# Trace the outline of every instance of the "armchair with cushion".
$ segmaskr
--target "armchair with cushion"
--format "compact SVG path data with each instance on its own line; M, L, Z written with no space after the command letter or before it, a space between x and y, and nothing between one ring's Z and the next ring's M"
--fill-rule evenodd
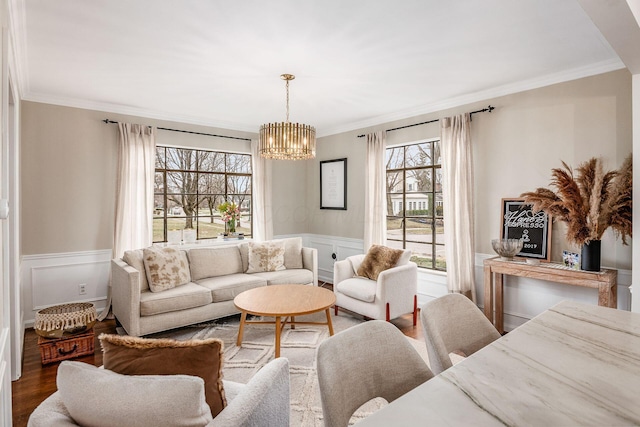
M335 315L338 315L338 307L363 315L368 318L387 321L408 313L413 313L413 326L417 324L417 265L409 260L411 256L411 250L395 250L381 246L374 245L367 254L351 256L334 264L334 270L333 289L336 296ZM378 260L383 264L385 257L377 256L381 250L386 255L390 252L395 254L391 264L386 266L375 265ZM380 271L376 271L388 266L390 267Z
M279 358L270 362L257 372L246 385L223 380L227 406L213 419L206 401L204 381L196 376L180 375L124 375L81 362L63 361L59 367L57 380L58 390L38 406L29 418L28 427L74 426L79 425L105 426L126 425L146 426L173 425L214 427L218 426L233 427L289 426L290 402L289 364L287 358Z

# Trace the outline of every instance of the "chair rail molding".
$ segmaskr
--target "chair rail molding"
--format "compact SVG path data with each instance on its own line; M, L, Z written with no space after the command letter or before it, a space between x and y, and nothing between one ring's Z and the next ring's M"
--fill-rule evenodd
M75 302L91 302L95 304L98 312L104 308L106 301L112 250L108 249L91 251L79 252L27 255L22 258L21 271L21 281L23 289L23 310L24 314L23 323L24 327L31 327L35 320L35 314L40 309L54 305ZM86 293L80 294L79 287L82 283Z

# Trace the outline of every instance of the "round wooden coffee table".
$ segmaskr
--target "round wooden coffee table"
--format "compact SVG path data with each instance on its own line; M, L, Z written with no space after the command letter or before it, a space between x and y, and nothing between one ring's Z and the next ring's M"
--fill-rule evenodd
M259 287L242 292L234 298L234 304L241 312L241 319L238 333L237 346L241 346L245 324L275 324L275 358L280 357L280 339L283 328L289 323L294 330L296 324L304 324L327 325L330 335L334 335L329 308L337 301L332 291L312 285L304 285L284 284ZM324 310L326 314L326 322L296 322L294 317L319 312ZM246 321L247 314L270 317L274 317L276 321Z

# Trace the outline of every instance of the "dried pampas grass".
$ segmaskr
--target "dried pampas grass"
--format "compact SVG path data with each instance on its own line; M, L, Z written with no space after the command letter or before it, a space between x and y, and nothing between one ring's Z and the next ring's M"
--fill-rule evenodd
M572 243L580 245L595 240L600 240L604 232L610 227L621 237L623 244L627 244L627 237L632 237L632 158L629 154L619 170L604 173L601 159L593 158L579 165L575 177L572 168L562 161L563 168L553 168L551 184L555 188L555 192L544 187L521 195L527 203L532 204L535 211L544 211L553 217L567 223L567 239Z

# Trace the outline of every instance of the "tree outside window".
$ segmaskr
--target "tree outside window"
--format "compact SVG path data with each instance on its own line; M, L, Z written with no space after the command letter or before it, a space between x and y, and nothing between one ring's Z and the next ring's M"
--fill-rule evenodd
M387 246L412 250L412 260L420 267L438 270L446 270L446 262L444 248L444 232L440 141L435 140L386 149L386 188L387 210Z
M251 192L251 155L241 154L158 146L156 150L156 162L153 222L153 242L167 242L167 230L197 229L197 239L215 238L224 231L224 224L216 207L225 201L236 203L240 208L242 215L236 230L243 233L247 236L251 236L252 213Z

